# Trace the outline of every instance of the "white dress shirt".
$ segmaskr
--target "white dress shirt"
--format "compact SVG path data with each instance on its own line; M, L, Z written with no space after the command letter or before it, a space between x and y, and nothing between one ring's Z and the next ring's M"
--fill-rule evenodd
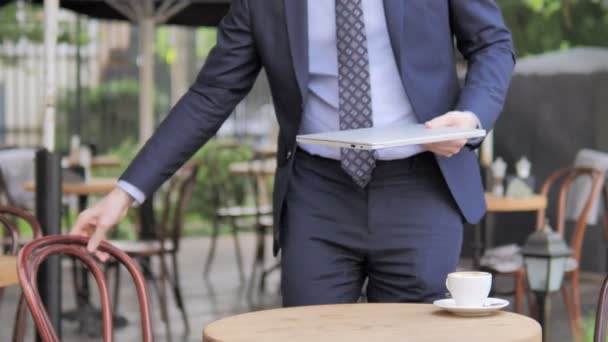
M309 90L299 134L307 134L339 130L338 66L335 9L335 1L327 0L308 0L309 67ZM367 37L370 73L373 126L380 127L401 124L418 123L400 76L395 57L391 44L382 0L362 0L365 26ZM423 151L419 145L377 150L376 158L380 160L390 160L406 158ZM300 144L301 148L312 154L333 159L340 159L340 148L306 144Z

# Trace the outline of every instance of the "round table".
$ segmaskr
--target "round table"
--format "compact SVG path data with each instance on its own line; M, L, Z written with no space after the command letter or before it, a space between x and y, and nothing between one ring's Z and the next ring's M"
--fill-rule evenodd
M17 285L19 284L17 270L17 257L9 256L0 256L0 288L2 288Z
M546 196L537 194L532 196L519 198L500 197L487 193L485 194L488 212L520 212L535 211L545 209L547 206L547 200Z
M204 342L273 341L287 341L291 342L308 341L322 342L327 341L335 342L346 341L350 342L391 341L435 341L470 342L474 341L511 342L540 342L542 333L540 325L532 319L518 314L501 311L482 317L460 317L442 311L432 305L424 304L345 304L341 305L311 306L261 311L234 316L213 322L204 329L203 338Z
M264 160L258 160L243 162L238 162L230 164L229 168L229 172L234 175L241 176L245 176L266 177L273 176L275 172L276 168L276 160L272 159L268 159Z
M499 213L531 212L546 209L547 205L547 200L546 196L540 194L536 194L529 196L520 198L510 197L500 197L490 193L485 193L485 197L488 215L485 216L481 224L476 225L474 236L473 266L476 268L480 267L480 261L485 249L492 245L494 240L493 227L493 218L492 214Z

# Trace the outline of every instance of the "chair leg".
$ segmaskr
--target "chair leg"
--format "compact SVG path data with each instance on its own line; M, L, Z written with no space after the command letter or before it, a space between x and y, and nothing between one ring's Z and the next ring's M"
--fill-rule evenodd
M582 339L582 329L581 308L579 290L579 275L578 270L573 272L571 279L571 299L572 303L574 327L573 331L573 335L577 341Z
M118 307L120 302L119 300L120 290L120 282L121 276L120 265L117 264L115 267L114 284L114 292L113 309L116 313L118 311Z
M562 296L565 304L570 326L573 339L576 339L577 335L575 325L576 327L574 304L571 295L570 291L568 289L567 284L564 283L561 288Z
M176 301L177 305L181 312L182 318L184 325L186 334L190 333L190 327L182 294L180 279L179 268L177 260L177 256L176 253L171 253L171 256L173 268L173 281L172 281L174 297Z
M247 291L247 296L250 302L253 303L253 295L259 272L261 276L262 271L263 273L264 263L264 254L263 256L264 248L264 237L263 230L257 229L256 232L256 249L253 261L252 269ZM264 290L260 288L260 294ZM260 283L261 288L262 283Z
M204 267L203 274L204 279L208 279L209 274L211 269L211 267L215 254L218 236L219 236L219 223L217 219L214 219L212 226L211 243Z
M517 272L514 278L515 286L514 296L515 298L514 309L516 313L521 314L523 313L523 299L525 291L525 274L522 272Z
M15 317L13 332L12 342L23 342L25 333L25 325L27 306L25 301L25 297L21 293L19 300Z
M151 279L151 283L158 297L161 314L161 319L165 322L167 341L172 341L172 337L170 324L170 320L168 316L167 300L166 291L166 286L164 274L159 277L154 277L153 274L149 268L149 266L143 266L146 268L145 272L152 275Z
M167 339L169 341L171 341L172 337L171 331L170 320L168 313L168 304L167 285L168 271L166 263L163 254L160 254L159 257L160 261L161 273L160 277L158 279L160 282L160 287L162 295L161 303L162 309L161 309L164 313L164 319L166 327Z
M235 251L236 260L239 273L239 277L241 284L245 284L245 275L242 257L242 253L240 243L238 236L238 229L234 220L232 220L231 225L232 226L231 230L231 234L233 239Z

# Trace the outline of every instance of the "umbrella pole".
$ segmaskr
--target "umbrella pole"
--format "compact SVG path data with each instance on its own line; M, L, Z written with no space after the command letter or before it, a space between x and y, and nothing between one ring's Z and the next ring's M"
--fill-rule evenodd
M44 0L44 7L45 77L45 105L43 121L43 147L36 155L36 215L40 222L45 235L51 235L60 234L61 198L61 174L60 155L55 152L55 109L56 87L56 73L57 19L59 0ZM59 256L53 256L39 269L38 284L42 301L45 305L51 321L59 338L61 338L61 272ZM41 340L39 335L36 340Z
M154 50L155 19L152 17L142 17L139 22L141 47L140 72L140 95L139 99L140 113L140 144L143 144L152 135L154 128Z

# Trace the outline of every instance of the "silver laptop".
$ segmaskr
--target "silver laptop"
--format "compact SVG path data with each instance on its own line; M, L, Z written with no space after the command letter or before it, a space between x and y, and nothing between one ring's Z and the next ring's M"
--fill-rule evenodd
M444 141L477 138L484 137L487 131L480 129L467 129L452 127L430 129L421 124L415 124L413 125L396 125L385 127L376 127L360 129L328 132L315 134L299 135L296 138L297 142L307 144L316 144L337 147L367 150L375 150L379 149L403 146L425 144Z

